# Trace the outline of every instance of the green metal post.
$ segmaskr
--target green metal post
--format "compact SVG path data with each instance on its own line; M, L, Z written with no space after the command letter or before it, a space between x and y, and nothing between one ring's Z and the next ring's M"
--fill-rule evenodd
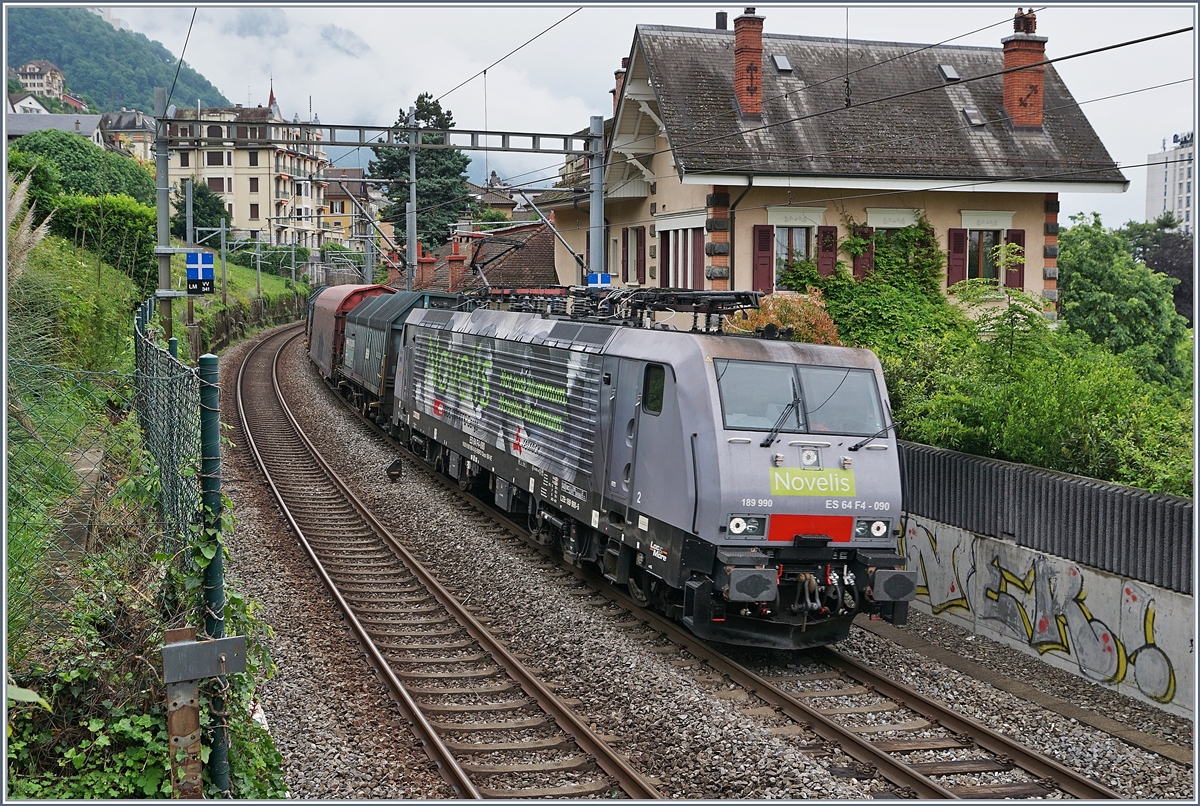
M224 638L224 616L223 543L220 533L221 500L220 421L218 374L218 357L207 353L199 358L202 457L201 478L202 504L204 509L206 527L215 530L217 550L205 571L205 632L209 638ZM224 712L226 704L219 693L212 698L213 739L208 765L211 780L220 792L229 793L228 735ZM218 679L218 691L224 687L225 678Z
M175 337L171 337L168 341L168 346L170 355L174 358L178 359L178 339Z

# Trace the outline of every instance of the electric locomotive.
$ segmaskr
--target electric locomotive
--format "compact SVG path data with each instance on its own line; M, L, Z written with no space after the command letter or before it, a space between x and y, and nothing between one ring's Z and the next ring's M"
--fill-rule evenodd
M881 365L870 350L721 334L721 315L758 301L751 292L680 292L658 289L614 292L597 306L594 294L583 316L567 316L562 298L543 311L414 309L404 318L396 362L394 396L384 413L390 430L464 488L487 493L501 510L525 518L538 541L558 548L570 563L595 567L642 605L674 616L700 637L726 643L788 649L833 643L846 637L855 614L870 612L902 625L916 590L916 578L896 549L902 509L898 452ZM654 322L655 310L692 313L693 331L666 329Z

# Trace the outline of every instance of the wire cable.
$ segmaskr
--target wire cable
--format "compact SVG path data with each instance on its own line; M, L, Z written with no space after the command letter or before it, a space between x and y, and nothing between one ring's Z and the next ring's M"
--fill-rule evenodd
M171 88L167 96L166 107L170 107L170 101L173 95L179 73L182 66L187 47L198 10L198 6L193 8L193 15L190 22L184 45L179 58L176 71L172 83Z
M503 61L559 25L582 10L582 7L576 9L563 18L556 22L488 66L434 100L439 101L479 76L485 74L487 70L497 65Z

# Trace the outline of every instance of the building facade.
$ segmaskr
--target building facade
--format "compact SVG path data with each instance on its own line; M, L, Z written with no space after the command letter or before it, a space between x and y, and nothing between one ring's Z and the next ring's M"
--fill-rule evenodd
M221 198L231 216L233 237L285 245L293 244L313 249L321 248L325 240L322 219L325 209L325 190L327 183L322 174L328 162L322 147L295 142L302 139L320 139L319 130L296 119L289 123L282 119L274 102L269 107L180 109L168 125L168 134L172 139L169 162L170 183L174 186L187 179L202 183Z
M35 95L57 99L61 99L64 87L64 79L62 71L56 66L48 61L39 59L28 62L17 68L17 76L26 90Z
M1036 17L1019 11L999 47L921 46L764 33L764 18L748 8L729 31L722 13L710 29L638 25L630 54L618 70L605 166L605 269L617 284L703 289L748 289L771 293L791 261L812 261L823 276L841 263L858 277L874 268L871 249L850 255L847 240L928 220L948 258L944 288L969 277L990 277L1043 296L1050 317L1057 297L1058 194L1064 192L1123 192L1128 184L1052 66L1020 68L1043 61L1046 38L1036 35ZM589 197L563 190L540 196L539 207L551 210L570 247L558 246L559 273L580 282L575 255L590 255ZM1024 248L1025 264L1019 271L997 271L991 248L1013 242ZM855 71L851 104L847 107L843 66L847 56L857 64L882 66ZM587 165L567 166L566 186L582 187Z
M1162 152L1148 155L1146 211L1146 221L1152 222L1164 213L1171 212L1181 224L1180 229L1184 232L1191 232L1192 222L1191 218L1193 193L1194 141L1194 132L1174 136L1172 147L1168 149L1164 140Z

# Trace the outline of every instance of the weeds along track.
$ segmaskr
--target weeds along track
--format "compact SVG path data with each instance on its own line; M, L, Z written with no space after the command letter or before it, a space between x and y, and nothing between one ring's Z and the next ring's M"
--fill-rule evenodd
M357 499L306 438L283 400L275 370L283 348L303 333L298 328L275 332L249 351L239 369L236 386L237 406L248 444L286 520L362 646L375 674L383 681L441 774L461 798L602 797L658 798L655 788L588 727L499 640L436 577L409 553Z

